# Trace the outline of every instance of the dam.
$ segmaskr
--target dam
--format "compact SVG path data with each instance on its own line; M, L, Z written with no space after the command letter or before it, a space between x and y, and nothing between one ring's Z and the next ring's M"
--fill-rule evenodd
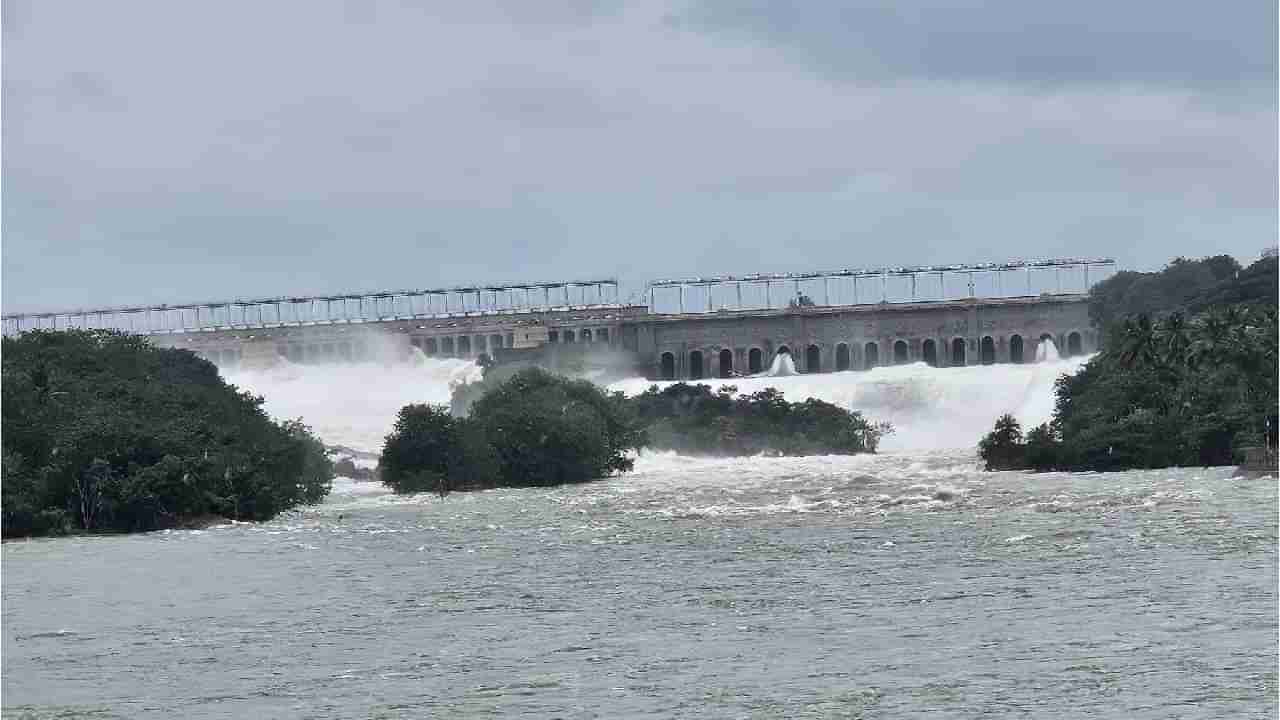
M1089 281L1114 270L1114 260L1102 258L701 277L653 281L624 301L616 279L469 286L298 297L286 296L166 305L122 307L4 315L3 330L7 336L35 329L108 328L143 334L158 346L186 348L225 368L270 366L283 360L298 364L353 362L414 355L474 359L481 363L530 363L557 369L607 367L653 379L728 378L762 372L781 354L788 354L799 372L820 373L919 362L939 367L1032 362L1039 341L1050 338L1066 357L1095 352L1100 341L1087 313Z

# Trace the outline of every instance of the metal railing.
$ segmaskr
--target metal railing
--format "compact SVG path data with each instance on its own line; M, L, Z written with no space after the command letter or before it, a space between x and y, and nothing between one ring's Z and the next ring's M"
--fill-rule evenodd
M155 334L310 325L325 325L536 312L566 308L618 307L618 284L615 278L559 282L480 285L433 289L390 290L310 296L285 296L171 304L96 308L2 315L3 333L9 335L35 329L95 328L124 330L141 334Z
M1048 292L1055 294L1087 292L1091 285L1090 270L1095 282L1101 273L1114 270L1115 260L1110 258L1018 260L1000 263L965 264L845 269L806 272L711 276L656 280L646 284L644 296L651 311L658 312L660 306L672 306L666 312L689 313L776 308L792 305L836 306L896 302L940 301L970 297L1010 297ZM964 280L960 292L948 292L948 280ZM778 285L794 289L795 295L775 294ZM1043 286L1044 274L1053 273L1053 284L1047 288ZM938 292L920 292L932 284ZM1068 282L1064 290L1063 271L1068 272ZM669 296L672 290L678 295L674 299ZM891 282L899 285L890 290Z

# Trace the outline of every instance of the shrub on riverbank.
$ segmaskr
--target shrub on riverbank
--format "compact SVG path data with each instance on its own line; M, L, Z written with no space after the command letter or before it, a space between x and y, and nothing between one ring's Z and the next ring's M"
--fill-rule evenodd
M190 519L210 515L261 521L300 504L319 502L328 491L333 469L321 444L301 422L273 423L262 409L262 401L223 382L212 364L187 351L156 348L141 337L101 330L32 331L3 341L3 533L5 537L79 530L134 531L176 526Z

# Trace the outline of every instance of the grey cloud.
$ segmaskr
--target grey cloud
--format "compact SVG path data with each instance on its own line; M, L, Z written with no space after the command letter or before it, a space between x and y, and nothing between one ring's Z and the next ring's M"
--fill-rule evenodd
M1005 50L948 46L955 60L919 59L877 35L839 56L837 39L813 35L811 9L774 19L768 33L711 30L731 25L705 15L700 29L671 23L679 8L510 4L402 5L333 3L66 5L51 1L21 7L22 28L4 43L4 305L7 310L69 305L615 274L632 287L658 275L1003 258L1018 255L1115 254L1130 265L1149 267L1180 253L1231 252L1247 258L1276 237L1275 103L1240 102L1237 78L1152 73L1103 46L1111 74L1057 74L1050 90L995 71ZM893 82L845 82L796 57L799 48L833 68L856 67L871 53ZM1255 54L1256 34L1241 31L1242 54ZM1041 24L1060 24L1061 10L1048 9ZM1026 9L1000 27L1032 21ZM1207 27L1202 45L1228 32Z
M874 82L905 77L926 78L932 81L984 81L1050 88L1073 84L1182 87L1208 91L1241 90L1275 97L1277 4L1263 0L1216 3L1157 0L1038 2L1019 0L936 0L908 3L891 0L785 3L757 0L745 2L705 0L672 17L673 25L705 31L747 33L840 77Z

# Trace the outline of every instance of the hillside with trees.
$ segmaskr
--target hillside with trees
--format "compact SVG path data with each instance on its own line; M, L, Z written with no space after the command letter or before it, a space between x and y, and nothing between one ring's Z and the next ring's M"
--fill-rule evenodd
M1032 429L1025 437L1012 417L1003 417L978 449L989 469L1015 468L1093 470L1237 464L1244 446L1275 446L1277 421L1277 258L1266 257L1241 270L1230 257L1221 256L1197 261L1177 259L1160 273L1121 273L1096 287L1091 310L1104 331L1104 349L1077 374L1057 380L1055 411L1051 423Z
M179 526L212 517L261 521L298 505L318 502L328 493L333 471L323 446L300 421L274 423L262 409L262 401L223 382L214 365L187 351L154 347L141 337L100 330L34 331L3 339L3 533L6 537L79 531L140 531Z

